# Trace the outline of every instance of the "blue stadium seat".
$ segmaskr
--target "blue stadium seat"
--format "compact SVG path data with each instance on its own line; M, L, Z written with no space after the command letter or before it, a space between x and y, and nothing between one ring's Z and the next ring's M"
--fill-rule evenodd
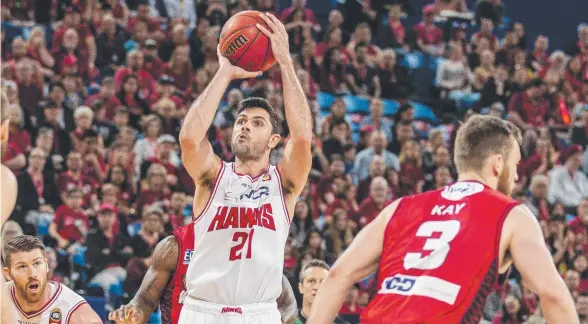
M411 101L410 103L412 104L415 110L414 118L417 119L424 119L435 123L439 122L439 121L437 117L431 108L423 104Z
M345 96L344 98L345 106L346 104L347 113L356 113L364 115L369 113L369 101L368 99L356 96Z
M389 117L394 116L397 112L399 107L399 103L397 101L393 100L384 100L383 103L383 112L384 116L388 116Z
M319 92L317 95L317 102L321 110L325 110L330 111L330 107L331 107L335 100L335 96L331 94L323 92Z
M104 297L87 296L85 298L87 302L90 306L98 315L105 322L107 318L107 314L105 306L106 306L106 301Z

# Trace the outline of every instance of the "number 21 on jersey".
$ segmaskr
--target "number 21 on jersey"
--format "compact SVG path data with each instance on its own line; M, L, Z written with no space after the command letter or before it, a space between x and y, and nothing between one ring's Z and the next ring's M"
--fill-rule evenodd
M427 238L421 250L430 252L427 256L419 252L410 252L405 255L404 260L404 269L410 269L431 270L440 267L444 262L450 250L450 243L457 235L461 226L460 222L456 220L448 220L444 221L428 221L421 224L416 233L416 237L422 237ZM439 234L434 237L434 233L441 233Z
M252 241L255 229L251 228L250 232L235 232L233 235L232 241L238 243L231 247L230 251L229 260L233 261L242 259L243 255L242 251L246 243L247 246L245 258L250 259L252 251Z

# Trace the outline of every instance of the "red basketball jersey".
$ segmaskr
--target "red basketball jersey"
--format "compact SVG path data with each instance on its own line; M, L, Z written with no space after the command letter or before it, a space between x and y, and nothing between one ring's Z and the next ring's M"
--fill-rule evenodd
M361 315L361 324L389 323L402 324L462 323L467 324L479 324L486 298L494 289L497 283L499 266L498 261L500 235L505 217L518 202L478 182L458 182L443 189L403 198L385 229L383 248L377 275L378 292Z
M194 231L194 222L184 226L178 227L173 233L178 243L179 247L178 258L175 271L160 301L160 305L162 324L177 324L179 319L180 314L184 299L187 295L185 281L186 272L193 253L195 240Z

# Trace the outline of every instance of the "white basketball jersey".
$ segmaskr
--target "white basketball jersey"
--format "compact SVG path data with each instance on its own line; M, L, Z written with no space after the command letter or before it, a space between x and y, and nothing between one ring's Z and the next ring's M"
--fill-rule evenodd
M288 237L290 222L283 195L280 174L275 166L269 166L267 172L256 178L235 173L234 164L223 162L209 201L195 223L195 245L186 276L186 285L189 296L193 298L223 305L243 305L276 300L281 293L281 288L285 243Z
M47 289L51 289L51 297L47 303L38 310L33 312L25 312L17 300L16 295L15 288L12 281L6 283L11 295L10 301L12 306L17 317L16 324L74 324L69 322L72 313L86 302L83 298L67 287L59 283L51 281L47 281Z

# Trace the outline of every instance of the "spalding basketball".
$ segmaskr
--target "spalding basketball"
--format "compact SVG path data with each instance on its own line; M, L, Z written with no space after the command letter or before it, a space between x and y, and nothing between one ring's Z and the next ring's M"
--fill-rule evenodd
M243 11L233 16L226 22L221 31L219 44L221 54L228 59L232 64L240 67L248 71L264 71L268 69L276 62L272 52L270 39L256 27L258 23L272 33L271 29L259 15L262 13L258 11Z

